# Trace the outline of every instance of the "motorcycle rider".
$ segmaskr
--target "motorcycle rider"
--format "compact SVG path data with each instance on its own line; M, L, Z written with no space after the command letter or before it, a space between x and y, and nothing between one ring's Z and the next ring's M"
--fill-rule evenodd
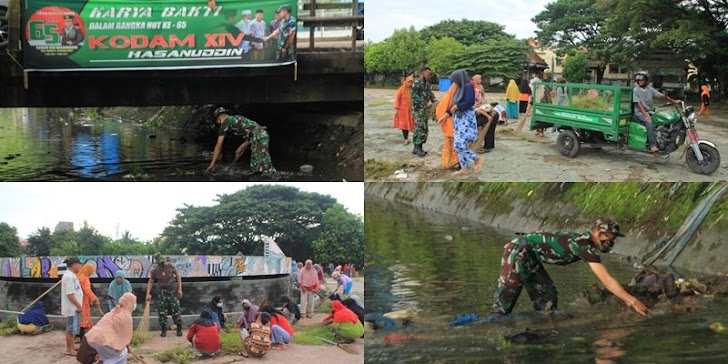
M650 151L654 153L659 151L656 140L654 128L652 122L652 114L654 114L653 101L654 98L663 98L672 103L677 101L664 94L659 92L649 84L649 73L646 71L640 71L635 74L634 79L636 85L633 90L634 119L646 126L648 140L650 147Z

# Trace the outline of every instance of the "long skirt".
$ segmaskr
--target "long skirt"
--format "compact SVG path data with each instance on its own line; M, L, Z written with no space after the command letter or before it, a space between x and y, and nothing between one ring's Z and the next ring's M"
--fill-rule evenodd
M442 154L441 161L441 166L445 169L450 169L455 167L458 165L459 161L457 153L454 147L454 138L450 137L445 137L444 141Z
M471 108L463 112L459 112L454 115L454 147L457 153L460 164L462 168L466 168L473 164L477 158L477 156L470 148L467 144L476 140L477 136L477 124L474 110Z
M519 117L518 103L516 102L506 101L506 110L507 118L510 119L518 119Z

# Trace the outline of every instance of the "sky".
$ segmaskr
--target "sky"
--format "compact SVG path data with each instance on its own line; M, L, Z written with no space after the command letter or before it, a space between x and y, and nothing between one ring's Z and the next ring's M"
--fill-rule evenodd
M59 221L73 222L76 230L86 221L104 235L117 239L127 229L134 238L148 241L159 235L176 214L176 210L185 204L199 206L212 206L217 195L234 193L251 185L266 184L290 185L306 192L315 192L333 197L351 213L363 215L364 205L364 184L348 182L316 183L239 183L211 182L191 183L187 182L147 183L111 182L105 183L14 183L0 183L0 222L5 222L17 229L19 238L24 239L40 227L47 227L53 230Z
M536 26L530 19L544 10L546 5L556 0L450 0L439 2L428 0L367 0L365 11L365 38L374 42L379 42L390 36L394 30L414 26L417 31L446 19L460 20L464 18L470 20L484 20L499 24L505 27L505 32L524 39L535 35Z

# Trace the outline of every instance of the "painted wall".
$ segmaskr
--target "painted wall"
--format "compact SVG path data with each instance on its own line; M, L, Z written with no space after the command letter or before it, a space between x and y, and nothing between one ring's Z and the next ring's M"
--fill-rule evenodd
M211 301L214 296L222 296L225 300L224 312L239 312L241 300L247 298L259 305L264 300L269 303L276 303L281 294L290 294L291 280L290 275L282 275L251 279L242 277L223 280L215 280L199 282L183 282L183 296L180 302L182 315L187 315L184 321L188 323L198 317L202 307ZM0 279L0 310L19 311L54 284L50 282L36 282L4 280ZM43 298L44 308L49 315L60 315L61 288L57 287ZM137 297L137 309L132 315L136 316L142 316L145 305L146 283L132 283L133 292ZM104 312L108 311L108 299L106 295L108 291L108 282L92 283L92 288L100 300ZM151 314L153 315L150 321L152 328L159 327L156 317L157 311L157 289L153 286L152 293ZM229 321L237 319L237 314L233 317L228 317ZM92 314L97 316L98 312L94 307ZM167 320L171 325L171 316Z
M212 256L198 255L196 256L167 256L168 260L175 266L183 278L188 277L233 277L290 274L291 258L268 256ZM65 272L66 266L63 262L66 258L61 256L47 256L35 257L23 256L19 258L0 258L0 277L31 278L57 278ZM91 278L113 278L117 270L121 270L125 273L127 278L146 278L152 265L152 256L105 255L103 256L79 256L81 262L91 264L96 267L96 272Z

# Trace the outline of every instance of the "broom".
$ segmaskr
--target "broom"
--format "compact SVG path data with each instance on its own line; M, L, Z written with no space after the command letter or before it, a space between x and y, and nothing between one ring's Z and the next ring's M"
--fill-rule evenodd
M136 360L142 364L148 364L144 358L144 357L133 352L130 346L127 346L128 353L132 355Z
M139 324L137 327L136 332L139 337L145 341L148 337L149 326L150 314L150 301L147 301L145 307L142 317L139 322Z

